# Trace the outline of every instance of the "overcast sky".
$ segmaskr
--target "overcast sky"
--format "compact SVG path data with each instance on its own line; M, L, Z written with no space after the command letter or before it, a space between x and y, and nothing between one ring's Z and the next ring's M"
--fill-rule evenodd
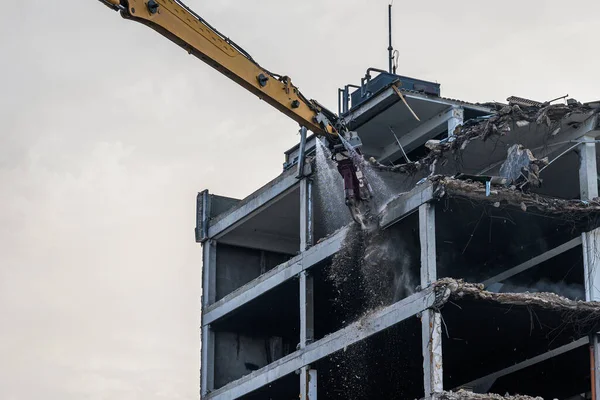
M40 399L55 400L198 399L199 310L201 249L194 241L195 193L208 187L212 193L243 198L280 173L284 152L298 141L296 124L148 28L123 19L95 0L59 1L3 1L0 17L0 268L0 400ZM600 98L598 39L599 1L437 1L405 2L396 0L394 42L401 55L399 74L440 82L444 96L470 101L503 101L512 94L543 101L567 94L584 102ZM247 50L269 70L290 76L306 95L337 110L337 87L358 82L368 66L387 67L387 0L188 0L188 5Z

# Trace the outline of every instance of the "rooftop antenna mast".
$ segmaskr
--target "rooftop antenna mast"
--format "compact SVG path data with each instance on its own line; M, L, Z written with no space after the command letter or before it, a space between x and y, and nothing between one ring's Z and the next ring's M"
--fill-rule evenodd
M395 75L394 60L394 50L392 44L392 12L393 0L392 0L388 6L389 31L389 44L388 48L389 58L389 72L390 74L394 73Z

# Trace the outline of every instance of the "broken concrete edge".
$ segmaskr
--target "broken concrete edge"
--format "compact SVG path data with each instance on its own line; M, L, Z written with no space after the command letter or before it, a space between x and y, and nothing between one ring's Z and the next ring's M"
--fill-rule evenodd
M519 395L515 395L513 396L509 395L503 396L495 394L480 394L467 391L463 390L460 390L456 392L443 392L434 394L429 398L432 400L544 400L540 397L534 397Z
M497 293L486 291L482 284L478 284L468 283L462 280L450 278L442 278L432 284L436 295L436 300L433 307L440 309L451 300L457 300L469 298L474 300L492 302L504 305L533 307L567 313L571 316L571 320L581 317L588 321L591 320L600 320L600 302L591 302L571 300L553 293L540 292L532 293L527 292L521 293Z
M574 102L570 104L559 104L535 106L529 106L510 104L503 107L496 113L488 116L475 118L467 121L455 129L454 134L443 140L431 140L424 145L431 151L426 155L417 161L391 166L381 164L372 158L370 162L374 168L381 170L411 174L431 167L446 154L464 150L471 141L478 140L485 141L493 137L499 137L507 134L516 127L522 127L533 124L547 127L549 137L554 137L563 131L563 123L570 117L579 115L587 119L600 111L591 105ZM565 124L569 127L582 124L581 122L573 121Z
M455 131L454 135L444 140L431 144L432 151L431 155L435 157L439 153L465 148L469 141L477 139L485 141L493 136L503 136L512 130L514 125L521 127L533 124L545 126L549 129L551 137L557 135L562 129L561 122L565 119L576 114L591 116L598 111L590 107L579 103L572 104L561 104L534 106L521 106L514 104L503 107L498 113L488 117L474 119L466 122Z
M600 213L600 199L595 199L591 201L575 200L568 200L543 196L531 193L525 193L506 186L494 186L488 192L485 183L468 180L462 180L446 176L438 175L427 179L434 184L434 198L440 200L447 197L457 197L489 203L497 207L509 205L519 208L523 211L533 208L543 213L558 215L566 219L572 219L574 215L586 215Z

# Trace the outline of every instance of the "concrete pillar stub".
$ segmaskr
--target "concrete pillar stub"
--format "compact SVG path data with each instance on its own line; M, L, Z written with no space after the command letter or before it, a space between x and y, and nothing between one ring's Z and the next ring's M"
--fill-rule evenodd
M582 235L582 243L584 263L584 273L586 296L586 301L600 301L600 229L596 229L590 232L584 232ZM579 175L581 200L587 201L598 197L598 184L596 154L596 146L594 137L584 136L581 141L593 143L586 143L581 145L579 150L580 160ZM594 380L592 383L595 393L600 393L600 341L597 333L590 336L591 355L593 364L593 371Z
M443 370L442 347L442 331L441 314L433 310L425 310L422 314L422 343L425 398L430 398L432 394L443 391ZM435 206L429 203L425 203L419 207L419 226L421 249L421 287L423 289L431 285L437 278L436 255L435 214Z
M307 271L303 271L300 275L299 283L300 297L300 340L299 347L304 348L314 340L314 282L313 278ZM312 182L309 177L304 176L300 183L300 251L304 252L313 245L313 199ZM317 400L317 371L307 366L303 366L300 372L300 400Z

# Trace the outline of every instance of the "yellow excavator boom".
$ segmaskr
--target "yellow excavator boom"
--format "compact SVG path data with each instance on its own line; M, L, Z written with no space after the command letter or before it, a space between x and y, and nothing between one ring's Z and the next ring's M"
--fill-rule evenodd
M261 67L247 52L216 30L179 0L99 0L104 4L120 12L123 18L141 23L153 29L228 77L317 135L337 134L335 123L336 116L314 101L306 99L292 83L290 77L277 75Z

